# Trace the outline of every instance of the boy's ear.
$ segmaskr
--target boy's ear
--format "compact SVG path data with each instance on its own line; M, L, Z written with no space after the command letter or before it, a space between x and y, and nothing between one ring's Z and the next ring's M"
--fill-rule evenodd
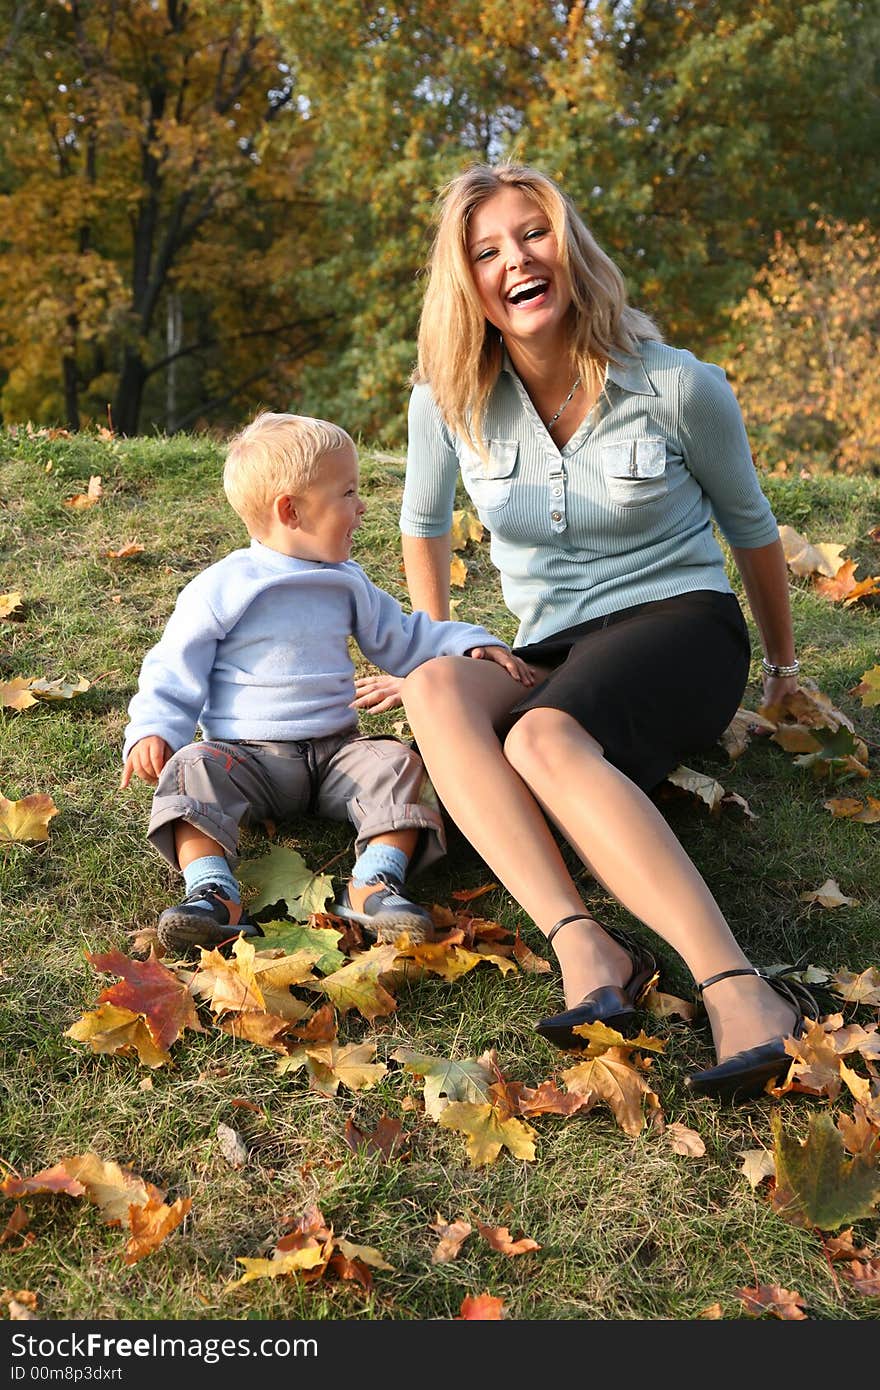
M273 505L273 510L278 521L285 526L295 527L299 525L299 518L296 508L296 499L288 495L281 495L275 498Z

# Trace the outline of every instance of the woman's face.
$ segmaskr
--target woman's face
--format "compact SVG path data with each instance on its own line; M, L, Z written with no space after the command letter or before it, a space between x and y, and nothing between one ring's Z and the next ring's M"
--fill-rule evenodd
M535 343L538 337L557 336L571 302L567 276L559 260L555 236L541 207L517 186L506 186L478 206L470 216L467 243L471 272L486 318L509 340Z

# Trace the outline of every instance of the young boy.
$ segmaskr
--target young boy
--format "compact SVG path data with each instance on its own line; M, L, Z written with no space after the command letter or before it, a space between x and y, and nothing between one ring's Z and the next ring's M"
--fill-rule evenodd
M515 679L531 685L532 672L482 627L457 622L435 622L422 612L406 615L392 596L374 586L349 554L366 508L358 495L358 459L352 439L339 426L309 417L264 412L231 441L222 478L227 498L246 525L252 543L213 564L183 588L161 639L144 659L125 737L121 788L135 775L156 787L147 835L154 847L185 876L185 899L159 916L158 935L165 947L184 950L262 933L242 908L236 876L239 825L245 821L284 820L297 813L349 820L357 827L356 856L351 878L331 911L359 923L380 939L432 939L433 927L429 913L402 893L408 869L423 867L445 853L444 830L435 798L417 753L395 738L360 736L354 711L354 668L347 646L351 636L368 659L390 674L403 675L436 655L464 655L496 661ZM204 739L192 741L198 723Z

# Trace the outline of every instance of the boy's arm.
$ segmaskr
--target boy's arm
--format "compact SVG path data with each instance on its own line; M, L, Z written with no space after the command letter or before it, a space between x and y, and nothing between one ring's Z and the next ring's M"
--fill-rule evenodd
M210 607L188 595L184 590L159 642L147 654L142 665L137 690L129 705L129 723L125 732L123 755L127 768L130 755L143 740L155 739L167 746L170 754L191 741L207 697L210 674L214 663L218 642L224 633ZM153 744L149 754L141 749L145 770L156 770L156 752Z
M436 656L472 654L496 660L505 667L514 678L522 680L528 668L511 655L506 643L479 626L455 621L435 621L422 611L406 614L391 595L373 585L360 570L361 588L356 598L357 624L354 635L364 655L382 669L398 676L404 676L424 662Z

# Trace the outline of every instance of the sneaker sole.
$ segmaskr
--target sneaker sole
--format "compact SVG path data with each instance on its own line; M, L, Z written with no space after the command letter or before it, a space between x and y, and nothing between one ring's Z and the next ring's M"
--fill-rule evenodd
M335 903L330 910L333 915L343 919L355 922L366 929L367 933L376 937L377 941L393 944L405 933L413 944L432 943L436 938L433 921L425 921L424 915L408 914L404 912L385 915L380 913L371 916Z
M241 933L248 937L261 935L255 928L246 923L222 926L211 920L201 922L195 919L194 914L178 914L172 910L162 914L156 929L158 939L165 948L184 947L215 947L232 941Z

